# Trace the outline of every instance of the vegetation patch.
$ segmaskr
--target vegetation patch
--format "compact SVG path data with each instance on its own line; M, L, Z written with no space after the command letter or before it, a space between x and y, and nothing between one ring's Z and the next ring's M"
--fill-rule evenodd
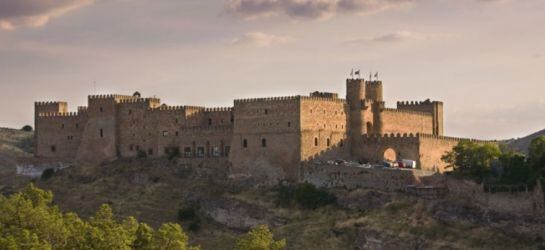
M324 189L318 189L313 185L309 183L299 183L301 184L289 185L282 185L277 188L277 204L281 206L286 207L292 206L295 204L299 206L304 209L308 209L313 210L318 208L324 206L336 203L336 199L335 195Z

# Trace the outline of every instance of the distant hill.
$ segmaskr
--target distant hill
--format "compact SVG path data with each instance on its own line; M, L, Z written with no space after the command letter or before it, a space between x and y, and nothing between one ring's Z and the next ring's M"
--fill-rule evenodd
M545 136L545 130L540 130L542 131L537 132L525 137L521 138L508 140L506 141L507 145L513 149L521 152L527 154L528 152L528 148L532 140L541 136Z
M33 132L28 132L15 129L4 128L0 128L0 175L4 174L6 171L10 172L14 171L16 162L18 158L25 157L31 157L33 153Z

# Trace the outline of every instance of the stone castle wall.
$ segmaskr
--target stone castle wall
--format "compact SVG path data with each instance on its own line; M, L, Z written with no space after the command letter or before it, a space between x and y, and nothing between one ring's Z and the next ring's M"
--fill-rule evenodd
M348 79L346 99L340 99L336 93L314 92L307 96L297 96L245 99L235 100L233 107L219 108L210 108L191 106L167 106L156 98L142 98L138 95L96 95L88 97L88 107L80 107L77 113L67 113L68 107L65 102L36 103L36 118L37 156L63 158L99 162L124 157L134 157L145 154L149 157L162 157L178 151L182 157L211 159L216 157L228 159L233 174L248 174L266 178L300 180L302 175L300 167L302 163L318 160L353 159L379 163L383 162L385 150L392 149L398 158L416 160L421 168L442 171L443 167L440 157L457 143L439 138L425 138L416 134L440 136L442 132L442 102L398 102L398 109L385 109L382 81L367 82L362 79Z
M404 133L412 133L433 134L433 117L431 113L427 113L416 111L405 110L389 109L383 109L381 113L381 118L382 128L379 134Z

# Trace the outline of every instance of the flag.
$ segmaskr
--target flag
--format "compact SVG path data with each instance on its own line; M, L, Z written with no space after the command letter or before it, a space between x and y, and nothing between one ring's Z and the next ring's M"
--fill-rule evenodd
M354 75L354 69L352 69L350 75L352 78Z
M378 78L378 72L376 72L374 76L376 78Z
M355 71L355 75L360 75L360 70L356 70L358 71Z

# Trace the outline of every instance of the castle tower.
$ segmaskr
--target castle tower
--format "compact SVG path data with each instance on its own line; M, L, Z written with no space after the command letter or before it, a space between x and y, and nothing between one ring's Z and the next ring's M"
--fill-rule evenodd
M440 135L440 136L444 134L444 121L443 114L444 116L443 107L443 102L426 100L422 102L397 102L397 108L401 110L410 110L422 112L429 113L433 115L433 134L436 135Z
M364 79L347 79L346 86L346 100L348 104L349 108L348 127L348 137L350 141L351 147L351 151L359 148L361 136L366 133L365 113L366 105L365 107L366 89L366 83ZM357 152L351 152L353 155Z
M68 106L67 102L35 102L34 109L35 110L34 137L35 142L37 142L39 138L39 134L42 130L41 127L42 125L39 119L40 114L67 113L68 111ZM40 155L38 148L38 143L35 143L34 148L36 155Z
M382 81L369 81L367 82L366 83L365 94L365 98L368 100L372 100L376 102L382 102L383 100L383 88Z

